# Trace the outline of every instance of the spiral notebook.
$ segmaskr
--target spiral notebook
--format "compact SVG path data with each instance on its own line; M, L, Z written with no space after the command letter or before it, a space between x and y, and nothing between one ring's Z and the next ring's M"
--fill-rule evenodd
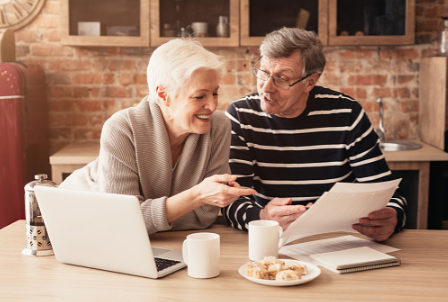
M341 274L362 271L394 266L398 266L402 263L399 258L383 253L369 247L366 246L355 248L332 252L321 253L315 254L311 254L310 257L320 263L321 265L330 270Z

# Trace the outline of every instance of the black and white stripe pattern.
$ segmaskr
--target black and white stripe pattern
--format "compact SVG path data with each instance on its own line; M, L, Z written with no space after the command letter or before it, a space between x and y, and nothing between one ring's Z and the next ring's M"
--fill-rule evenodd
M294 204L305 204L316 201L324 192L329 190L336 182L372 182L392 179L392 174L379 147L379 139L361 105L350 97L323 87L316 86L310 93L306 109L299 117L287 119L267 114L261 110L259 97L257 93L245 97L231 104L226 113L232 124L232 139L229 162L233 174L239 175L238 181L242 186L253 187L258 193L250 199L242 197L229 206L224 211L228 223L237 229L247 230L247 222L259 218L259 210L275 197L291 198ZM397 232L404 226L405 221L406 199L397 191L389 203L398 213Z

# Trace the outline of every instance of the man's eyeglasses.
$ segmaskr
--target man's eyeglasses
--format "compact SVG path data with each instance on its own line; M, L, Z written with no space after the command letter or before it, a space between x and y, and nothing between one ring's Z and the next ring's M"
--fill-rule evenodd
M313 74L314 73L311 73L303 77L297 81L290 84L289 82L281 78L276 76L272 76L268 73L254 66L262 59L260 58L252 67L252 71L255 76L259 79L263 80L264 81L268 81L269 78L272 77L275 86L276 86L284 90L289 90L290 88L291 87L304 80Z

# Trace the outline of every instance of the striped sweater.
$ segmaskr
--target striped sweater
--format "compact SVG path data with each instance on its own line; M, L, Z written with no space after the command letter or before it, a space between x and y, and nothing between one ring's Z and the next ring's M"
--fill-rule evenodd
M246 231L251 220L259 219L260 210L271 200L276 197L285 198L292 198L293 204L306 204L317 200L324 192L329 190L336 182L377 182L393 179L392 174L379 147L379 139L361 105L350 97L323 87L317 86L310 92L305 111L297 118L282 118L262 112L258 93L251 94L231 104L226 113L232 123L232 137L229 163L233 174L239 175L238 182L243 186L254 188L258 193L250 198L246 197L240 198L223 210L228 225ZM406 201L398 189L387 205L396 209L398 222L395 232L399 231L405 224Z

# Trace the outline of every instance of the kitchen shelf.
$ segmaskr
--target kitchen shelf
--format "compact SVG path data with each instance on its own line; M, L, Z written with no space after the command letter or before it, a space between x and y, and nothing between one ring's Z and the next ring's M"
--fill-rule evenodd
M302 27L306 29L315 31L324 45L393 45L414 44L415 18L415 0L378 1L374 0L324 0L314 1L286 0L282 1L256 0L240 0L241 18L241 35L240 42L241 46L260 46L265 34L282 27Z
M86 46L121 46L125 47L140 46L149 46L150 23L149 16L149 0L61 0L60 4L61 18L60 16L61 38L61 45Z
M193 22L207 22L209 37L193 37L193 39L199 41L203 46L220 47L239 47L239 0L216 0L212 1L206 0L162 0L151 0L151 46L158 46L178 36L180 27L186 27ZM229 37L217 37L216 32L216 27L220 16L225 16L229 17ZM164 24L170 24L174 30L173 36L169 37L163 36L163 28Z
M328 45L393 45L414 44L415 40L415 0L376 1L368 0L329 0L329 34Z
M267 33L282 27L302 27L316 32L324 45L401 45L414 43L415 17L415 0L378 1L374 0L320 0L316 1L300 0L284 0L280 1L264 0L93 0L60 0L60 10L61 44L77 46L104 46L137 47L159 46L178 36L180 27L186 27L194 22L208 22L208 37L192 37L204 46L211 47L259 46ZM217 37L216 26L221 15L229 18L229 37ZM166 24L172 31L168 34L164 30Z
M240 42L241 46L259 46L267 33L271 32L284 26L289 27L295 27L298 25L306 29L315 31L324 45L327 45L328 35L328 0L311 1L307 0L298 1L298 0L275 1L265 0L240 0L241 20L241 35Z

